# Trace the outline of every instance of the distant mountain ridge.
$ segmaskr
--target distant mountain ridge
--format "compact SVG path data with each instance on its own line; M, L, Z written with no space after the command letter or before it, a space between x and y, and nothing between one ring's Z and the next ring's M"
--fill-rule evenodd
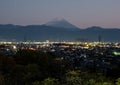
M77 41L75 40L84 41L98 41L98 36L101 36L101 40L103 41L120 42L120 37L119 39L120 33L120 29L108 29L96 26L91 27L84 29L74 28L77 29L78 30L74 30L73 31L74 27L71 31L71 27L70 29L68 28L56 27L50 26L43 24L45 25L30 25L24 26L8 24L6 25L0 24L0 41L43 41L47 40L54 41Z

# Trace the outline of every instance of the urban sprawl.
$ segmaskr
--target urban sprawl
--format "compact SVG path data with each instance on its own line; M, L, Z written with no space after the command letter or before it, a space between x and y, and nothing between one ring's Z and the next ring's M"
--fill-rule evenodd
M57 58L57 59L61 59L68 60L73 64L73 69L77 69L81 68L83 70L87 70L89 68L93 67L102 71L104 75L107 75L106 72L114 68L119 68L120 60L120 43L102 42L51 42L47 40L44 42L0 42L0 54L11 55L17 54L16 53L17 51L22 50L31 50L41 52L49 52L58 57Z

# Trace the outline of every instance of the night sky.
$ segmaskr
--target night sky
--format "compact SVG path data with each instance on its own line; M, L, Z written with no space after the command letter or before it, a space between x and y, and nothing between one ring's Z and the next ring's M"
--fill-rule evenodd
M84 28L92 26L99 26L109 28L120 28L120 0L0 0L0 24L8 24L23 25L38 24L42 24L52 20L56 18L62 19L63 18L67 20L73 24L81 28Z

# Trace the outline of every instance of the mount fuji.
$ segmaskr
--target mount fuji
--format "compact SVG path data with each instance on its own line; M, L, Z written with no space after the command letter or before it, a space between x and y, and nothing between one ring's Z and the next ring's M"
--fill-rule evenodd
M81 29L72 24L66 20L64 19L60 19L62 20L54 20L49 22L45 24L39 25L29 25L25 26L9 24L0 24L0 41L43 41L47 40L54 41L77 41L75 40L80 41L98 41L98 37L101 36L101 40L104 41L116 42L120 42L120 28L104 28L97 26L93 26L85 29Z
M63 29L75 30L80 29L66 20L64 19L53 19L55 20L50 21L45 24L47 26L55 27Z

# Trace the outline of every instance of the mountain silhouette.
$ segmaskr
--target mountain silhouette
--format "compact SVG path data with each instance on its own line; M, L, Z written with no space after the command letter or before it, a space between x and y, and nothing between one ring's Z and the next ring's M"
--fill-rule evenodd
M22 26L18 25L8 24L5 25L1 24L0 27L0 41L43 41L47 40L54 41L77 41L75 40L84 41L98 41L98 37L101 36L101 40L103 41L118 42L120 41L120 37L119 39L120 33L120 29L113 28L109 29L110 28L104 28L96 26L94 26L84 29L74 28L74 29L78 29L77 30L73 30L73 28L73 26L72 26L68 28L60 27L56 27L50 26L43 24L45 25L34 25ZM62 20L62 22L67 22L63 20ZM71 29L72 27L72 31Z
M80 29L66 20L64 19L55 19L51 21L50 21L45 24L46 26L57 27L71 30Z

